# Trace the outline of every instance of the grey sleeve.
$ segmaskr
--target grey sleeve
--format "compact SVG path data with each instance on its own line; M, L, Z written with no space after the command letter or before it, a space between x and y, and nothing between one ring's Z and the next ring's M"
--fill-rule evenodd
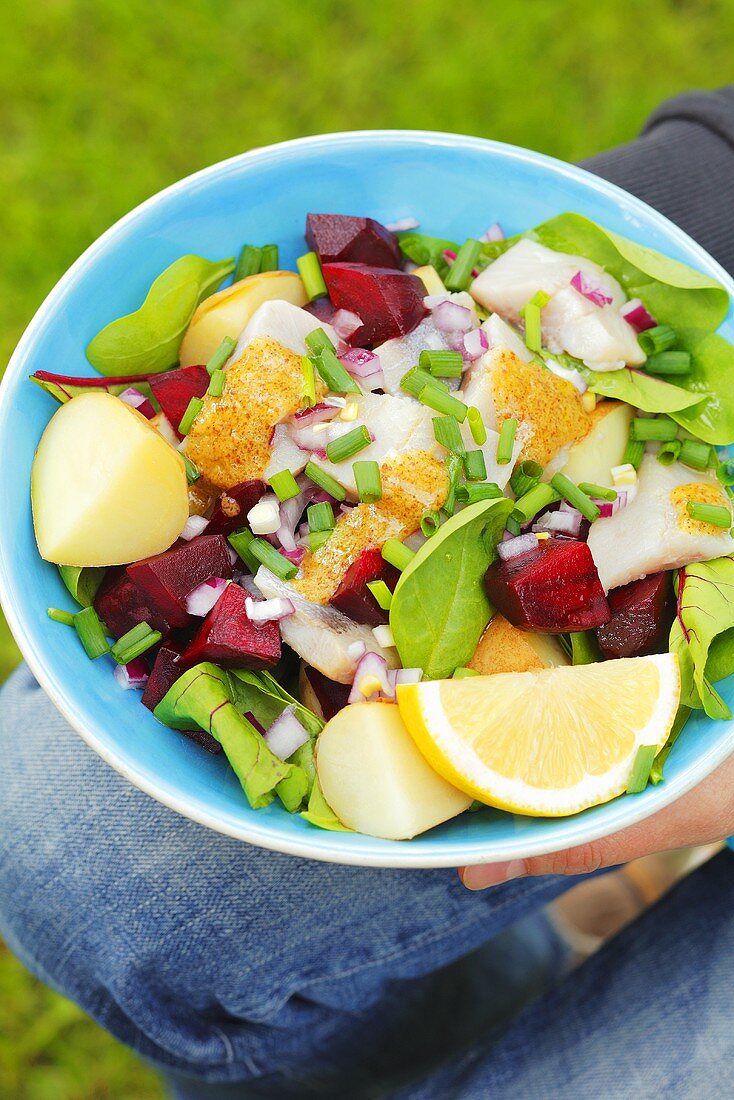
M734 275L734 84L713 92L687 92L663 103L651 116L637 140L583 161L582 166L635 194L675 222L701 244L730 272Z

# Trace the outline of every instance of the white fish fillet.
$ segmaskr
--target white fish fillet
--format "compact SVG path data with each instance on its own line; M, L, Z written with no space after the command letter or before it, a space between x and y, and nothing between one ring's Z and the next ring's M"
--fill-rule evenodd
M719 484L709 474L690 469L678 463L665 467L651 454L647 454L643 459L638 475L638 489L634 500L611 517L598 520L591 526L588 544L605 590L619 587L649 574L729 554L734 550L734 541L727 528L716 534L687 533L679 526L677 510L671 500L671 493L677 486L695 483Z
M281 580L262 565L254 578L254 585L266 599L282 597L292 600L296 613L281 620L280 627L283 640L305 661L331 679L341 683L352 683L358 658L349 655L350 646L362 642L368 651L375 652L384 658L390 668L400 667L396 648L382 648L376 641L371 628L354 622L340 611L330 606L317 604L304 600L290 584Z
M277 473L287 470L296 475L302 472L308 462L310 455L298 447L291 437L286 422L275 425L271 447L271 457L263 478L267 481Z
M445 350L447 345L443 336L436 328L430 314L411 332L405 336L391 339L374 349L380 360L385 382L384 389L387 394L401 395L400 381L407 371L418 364L420 352L424 350Z
M511 351L524 362L530 362L533 358L533 354L527 347L518 331L502 319L498 313L492 313L481 325L486 334L490 348L501 348Z
M304 309L282 300L272 300L264 303L258 308L240 335L234 352L229 362L236 361L241 355L245 347L256 338L263 337L275 340L284 347L298 355L309 354L304 338L318 328L323 328L336 347L339 339L333 328Z
M543 341L550 351L556 353L564 351L596 370L614 370L626 365L640 365L646 358L638 342L636 332L621 315L614 304L600 307L587 299L572 286L567 286L555 294L541 312Z

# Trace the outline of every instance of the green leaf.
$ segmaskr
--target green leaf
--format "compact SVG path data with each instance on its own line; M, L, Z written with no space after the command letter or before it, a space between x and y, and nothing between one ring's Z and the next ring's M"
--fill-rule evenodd
M649 783L657 784L664 780L664 767L672 747L682 731L691 714L691 708L682 704L678 709L671 731L665 744L656 757L650 772Z
M702 707L710 718L731 718L731 711L713 687L707 671L707 664L711 647L715 639L734 628L734 555L687 566L678 573L678 612L670 632L670 650L678 655L682 684L681 703L691 707ZM726 645L721 647L717 659L725 667L731 656L732 643L729 636Z
M582 374L593 392L625 402L647 412L673 413L696 404L702 400L702 395L687 390L636 370L625 368L613 371L595 372L578 363L577 368Z
M28 377L32 382L62 404L83 393L102 391L117 396L133 384L158 410L158 404L153 395L148 382L138 377L121 380L112 379L107 383L101 378L75 378L38 371Z
M722 446L731 443L734 438L734 346L718 334L698 329L684 329L677 329L678 341L676 346L691 353L692 366L690 374L680 377L679 385L698 397L699 403L693 407L670 410L672 418L691 433L709 443Z
M419 550L401 575L395 590L390 610L390 623L403 667L421 667L428 679L449 677L456 667L468 665L482 633L493 613L483 585L484 574L495 557L495 548L501 537L514 502L504 498L481 501L456 514Z
M317 777L314 783L306 810L301 812L302 817L316 827L330 831L353 832L348 827L344 826L336 816L324 797L320 784Z
M588 631L574 632L570 633L572 665L584 665L597 662L601 659L595 631Z
M156 708L153 714L164 724L177 729L191 729L191 721L219 741L253 809L261 808L271 802L275 791L287 809L292 812L299 808L307 792L308 778L300 767L283 761L273 754L259 732L234 706L228 674L207 661L190 669L179 678Z
M108 324L92 340L86 350L87 358L102 375L134 375L159 373L173 367L178 361L181 342L196 308L234 270L234 258L213 262L196 255L186 255L175 261L156 278L139 309Z
M432 265L442 279L449 271L449 265L444 258L443 254L446 249L458 252L459 245L452 241L429 236L411 231L397 233L400 249L408 259L420 266Z
M105 568L87 568L59 565L58 569L63 582L74 599L83 607L91 606L105 574Z

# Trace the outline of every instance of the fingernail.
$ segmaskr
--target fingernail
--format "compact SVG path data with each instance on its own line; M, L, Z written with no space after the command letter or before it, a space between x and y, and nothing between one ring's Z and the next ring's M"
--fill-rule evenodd
M527 875L525 860L513 860L503 864L470 866L462 869L461 878L464 886L468 889L473 891L480 890Z

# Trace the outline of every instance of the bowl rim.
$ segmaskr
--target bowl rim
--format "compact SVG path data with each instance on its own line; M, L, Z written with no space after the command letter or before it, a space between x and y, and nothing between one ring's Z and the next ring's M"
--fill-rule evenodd
M294 856L350 865L395 868L446 868L473 862L502 861L547 854L593 841L640 822L675 801L704 779L734 751L734 720L715 745L703 750L684 772L656 788L656 797L630 801L623 796L606 805L612 808L602 824L582 824L578 816L553 820L569 823L566 830L545 831L531 839L521 834L500 842L501 854L492 851L493 841L463 840L442 841L439 851L410 850L414 841L387 842L359 834L362 847L349 849L349 833L321 832L301 838L273 834L268 825L249 820L235 822L205 808L170 787L162 776L153 781L82 722L66 689L48 673L32 632L26 629L15 600L6 563L6 552L0 539L0 600L8 625L31 672L59 712L88 746L130 783L171 810L214 831L257 846ZM195 171L148 197L105 230L75 260L46 295L21 336L0 382L0 436L11 405L5 396L45 322L78 274L159 202L213 178L224 178L244 164L274 162L293 149L323 149L366 143L396 146L407 143L451 149L490 150L506 159L549 170L554 174L574 181L658 225L668 238L681 242L707 273L718 279L734 300L734 280L702 246L657 210L620 187L580 167L539 152L492 139L440 131L413 129L367 129L330 132L292 139L251 149ZM369 841L377 842L373 851L369 850Z

